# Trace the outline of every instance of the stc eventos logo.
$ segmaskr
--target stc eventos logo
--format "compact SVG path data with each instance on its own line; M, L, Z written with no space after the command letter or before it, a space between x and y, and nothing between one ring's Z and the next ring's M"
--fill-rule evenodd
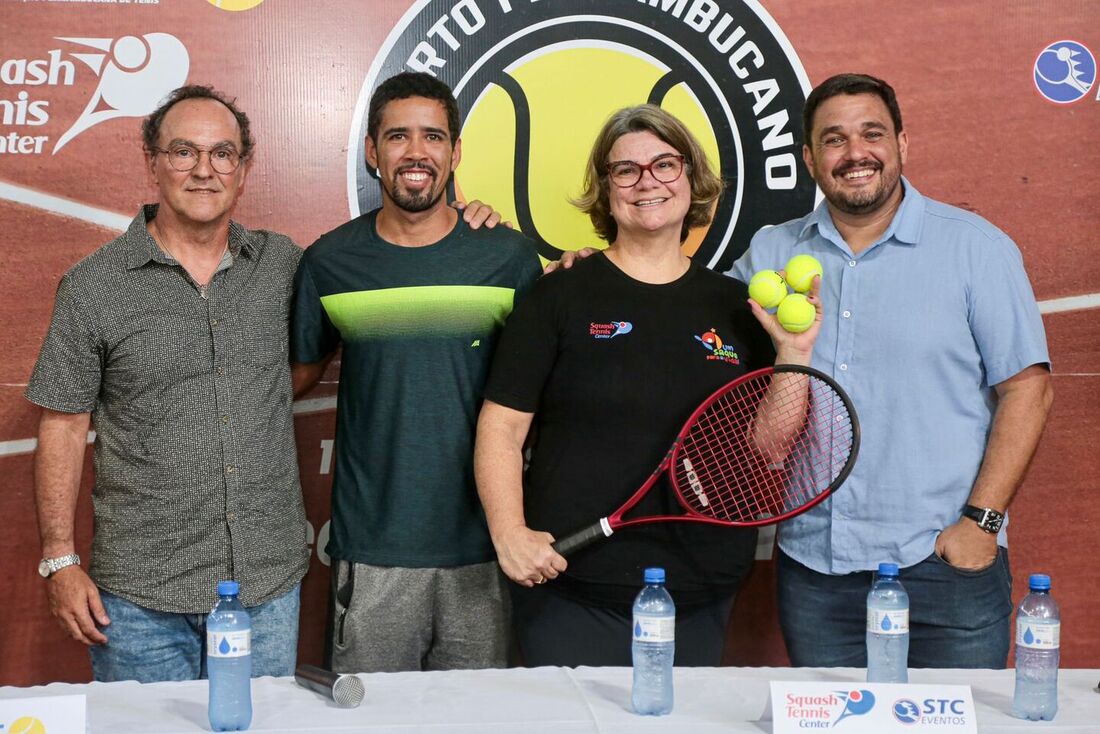
M85 74L88 68L99 79L80 115L57 137L49 151L55 154L74 138L97 124L120 117L142 117L150 113L169 92L185 83L189 69L189 54L181 41L168 33L149 33L142 36L125 35L118 38L54 37L67 46L50 50L38 58L9 58L0 60L0 154L42 155L50 141L52 131L50 105L74 86L78 73Z
M914 725L918 724L924 727L958 727L965 726L967 722L966 711L966 703L963 699L929 698L919 703L911 699L903 698L896 700L891 709L894 718L900 723L907 725Z
M826 695L804 695L788 694L785 701L786 713L791 720L798 720L800 728L831 728L850 716L860 716L868 714L875 707L875 696L871 691L864 689L854 689L846 691L839 691Z

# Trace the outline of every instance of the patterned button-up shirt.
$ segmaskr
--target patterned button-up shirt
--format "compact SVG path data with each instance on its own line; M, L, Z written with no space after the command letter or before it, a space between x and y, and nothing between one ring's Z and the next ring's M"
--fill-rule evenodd
M302 579L308 565L304 511L296 461L287 342L292 282L301 250L285 236L263 231L248 231L233 221L229 235L230 265L214 274L203 298L183 268L161 251L145 228L158 209L146 205L123 235L97 250L66 273L59 284L51 323L25 396L44 408L70 413L90 412L96 433L94 504L96 523L90 574L100 588L143 606L165 612L200 613L213 607L217 580L238 579L244 605L253 606L285 593Z

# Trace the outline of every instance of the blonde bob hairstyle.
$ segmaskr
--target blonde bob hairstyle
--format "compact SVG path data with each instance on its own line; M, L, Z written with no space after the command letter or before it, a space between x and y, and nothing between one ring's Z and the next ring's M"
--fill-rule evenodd
M690 183L691 203L682 225L680 241L686 240L690 229L708 224L711 220L712 206L723 192L724 184L712 169L697 140L681 121L656 105L646 104L619 110L607 120L597 137L587 163L582 194L571 202L588 215L597 234L610 244L617 238L618 227L611 213L609 198L611 184L607 169L610 152L615 142L624 135L639 132L650 132L674 148L684 157L685 171Z

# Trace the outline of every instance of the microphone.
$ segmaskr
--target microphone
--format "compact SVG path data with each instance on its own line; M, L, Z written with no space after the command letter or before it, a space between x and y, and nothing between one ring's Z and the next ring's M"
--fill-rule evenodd
M353 708L359 706L365 694L364 686L360 678L356 675L335 673L312 665L304 664L296 667L294 678L298 684L332 700L339 706L343 708Z

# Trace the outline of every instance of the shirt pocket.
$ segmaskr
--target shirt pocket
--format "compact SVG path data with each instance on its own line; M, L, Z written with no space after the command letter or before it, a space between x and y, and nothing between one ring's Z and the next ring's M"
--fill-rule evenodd
M288 340L289 336L288 303L283 299L273 299L253 302L242 307L236 317L241 346L244 351L242 361L249 362L263 369L270 369L289 364Z

